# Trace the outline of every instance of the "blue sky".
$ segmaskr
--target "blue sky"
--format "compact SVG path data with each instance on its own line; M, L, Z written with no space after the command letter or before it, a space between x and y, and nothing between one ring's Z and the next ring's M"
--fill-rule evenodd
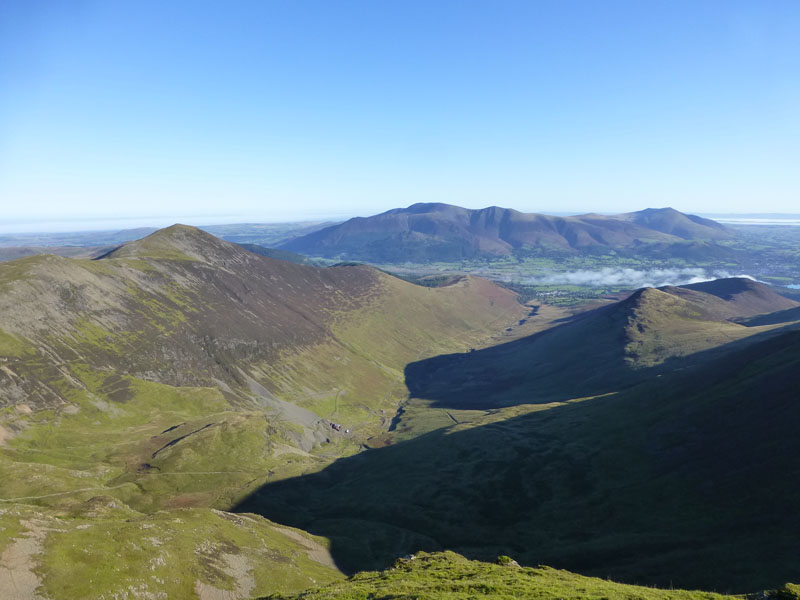
M800 2L792 1L458 1L138 1L4 0L0 10L0 229L33 229L36 222L163 224L177 220L199 223L366 215L420 201L442 201L472 207L499 205L529 211L614 212L669 205L688 212L800 212Z

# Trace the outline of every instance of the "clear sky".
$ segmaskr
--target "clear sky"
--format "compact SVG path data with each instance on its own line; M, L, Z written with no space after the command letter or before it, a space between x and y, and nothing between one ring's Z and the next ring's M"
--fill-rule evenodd
M200 223L367 215L420 201L440 201L471 207L498 205L529 211L614 212L669 205L688 212L800 212L800 2L796 0L469 1L391 0L348 1L4 0L0 4L0 228L36 229L28 224L70 220L76 224L113 220L133 225L177 221Z

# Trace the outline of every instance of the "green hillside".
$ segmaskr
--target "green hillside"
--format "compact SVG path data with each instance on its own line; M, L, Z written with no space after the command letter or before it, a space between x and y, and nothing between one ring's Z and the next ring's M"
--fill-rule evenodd
M482 597L504 600L523 598L545 600L717 600L743 598L699 591L667 590L626 585L602 579L584 577L568 572L545 567L531 568L521 567L508 557L500 557L495 564L468 560L453 552L427 554L422 552L407 559L400 559L387 571L360 573L345 581L295 595L275 595L268 598L275 600L364 600L379 598L391 598L397 600L465 600ZM780 590L790 600L794 592L791 586Z
M715 286L698 289L687 287L645 288L636 292L625 300L585 312L534 335L474 352L440 356L410 364L406 369L406 381L412 395L433 401L442 408L485 408L524 403L561 401L613 392L677 369L715 358L719 355L773 334L788 323L737 322L758 314L784 310L798 303L770 291L767 286L743 278L714 281ZM712 293L723 288L734 291L727 300Z
M795 408L800 334L791 332L798 304L753 281L733 279L684 287L640 290L623 301L584 311L519 305L515 293L478 277L453 277L426 288L362 265L318 268L260 256L191 227L173 226L91 261L42 254L0 265L0 598L245 598L275 593L290 594L343 579L345 572L386 567L408 552L449 549L489 561L504 553L527 565L544 564L631 583L747 592L797 580L795 507L800 501L793 477L800 419ZM473 569L448 554L449 569Z
M317 469L341 455L348 455L385 429L406 394L402 368L412 360L478 344L526 312L510 292L480 279L468 278L436 290L413 285L367 267L312 268L257 256L191 228L164 230L118 250L100 261L77 261L47 255L0 265L0 304L4 316L1 343L0 400L6 406L2 419L7 459L0 468L16 476L6 484L6 497L41 496L81 488L111 486L115 495L143 510L173 505L227 507L258 478L277 478ZM47 479L20 476L26 469L56 469ZM345 424L347 435L332 428L330 422ZM180 472L203 474L188 481Z
M169 523L177 542L162 560L186 570L188 585L214 585L214 568L222 590L236 578L217 565L206 569L196 546L243 539L254 549L237 568L255 579L252 595L300 588L338 576L330 562L316 571L299 563L295 575L274 579L270 574L284 559L283 543L261 519L249 522L210 509L226 510L263 483L322 469L338 458L352 454L388 429L400 402L406 398L402 368L410 361L487 343L495 333L527 313L510 291L473 277L436 290L410 284L368 267L314 268L259 256L190 227L176 226L124 246L99 260L75 260L46 255L3 263L0 268L0 504L11 508L4 512L8 542L33 565L20 576L47 589L69 590L53 597L85 598L88 590L67 584L75 570L57 541L70 539L107 549L121 543L120 553L138 553L148 532L123 525L132 518ZM97 588L96 597L136 590L134 573L148 570L133 554L127 575L118 581L108 552L91 560L109 584ZM100 497L119 508L95 527L72 516ZM150 593L193 598L194 591L176 591L156 572L152 581L144 577ZM41 545L29 541L40 535Z
M446 548L483 560L508 553L524 564L544 564L632 583L749 592L799 580L796 539L800 493L794 476L800 445L800 415L795 398L800 385L800 333L791 332L688 371L666 375L626 392L568 402L451 413L458 424L342 460L317 474L267 485L240 507L333 539L332 552L338 564L351 571L384 567L402 553Z
M0 511L0 550L4 559L0 565L0 598L12 600L40 599L173 598L248 598L274 592L291 592L341 579L329 555L326 541L252 515L238 515L207 509L183 509L144 514L132 510L109 496L97 496L84 503L77 503L60 510L47 510L29 505L4 503Z

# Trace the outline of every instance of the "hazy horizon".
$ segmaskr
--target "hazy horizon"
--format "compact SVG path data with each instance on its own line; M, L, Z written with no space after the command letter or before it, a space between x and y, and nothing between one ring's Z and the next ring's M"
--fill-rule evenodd
M188 215L148 216L121 218L93 218L79 217L43 220L0 221L0 235L96 232L116 231L143 228L162 228L178 223L200 227L226 225L291 223L314 222L340 222L351 218L372 216L369 214L355 214L344 212L299 215L295 218L251 215ZM702 217L711 218L723 223L733 224L768 225L772 224L793 225L800 225L800 212L795 213L693 213ZM605 211L534 211L543 214L559 216L579 215L594 212L600 214L616 214ZM512 206L506 206L502 208L517 209ZM646 208L664 208L662 207L642 207Z

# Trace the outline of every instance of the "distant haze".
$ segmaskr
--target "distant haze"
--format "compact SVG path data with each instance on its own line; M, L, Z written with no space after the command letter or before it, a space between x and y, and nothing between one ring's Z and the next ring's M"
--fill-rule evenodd
M323 220L340 221L357 215L346 213L329 212L325 213L306 213L299 211L272 215L190 215L110 217L93 218L85 217L56 217L44 220L38 220L34 218L20 218L13 220L0 220L0 234L19 233L73 232L92 231L114 231L144 227L162 228L178 223L196 226L248 223L294 222L314 220Z
M738 215L703 215L721 223L735 225L777 225L800 226L800 215L782 214L769 215L753 214L742 214Z
M246 223L281 223L324 220L334 222L346 220L353 217L369 217L374 213L355 213L345 210L321 210L317 211L300 206L273 213L247 214L214 214L198 215L194 214L123 216L107 216L103 217L55 215L45 219L33 217L8 219L0 217L0 234L95 231L114 231L144 227L162 228L177 223L200 226ZM735 225L777 225L800 226L800 214L713 214L701 213L700 216L713 219L721 223ZM592 212L600 214L613 214L606 211L584 211L542 211L542 214L565 216L585 214ZM506 207L520 210L516 205Z
M343 221L356 216L367 217L374 213L355 213L345 210L324 210L316 211L299 206L273 213L249 214L209 214L205 215L187 214L158 216L154 215L130 216L110 216L102 217L54 215L46 219L39 219L35 217L9 219L0 217L0 234L19 233L68 232L89 231L113 231L143 227L152 227L161 228L177 223L199 226L246 223L281 223L325 220L334 222ZM777 225L800 226L800 214L713 214L701 213L700 216L713 219L721 223L735 225ZM565 216L584 214L594 212L600 214L613 214L606 211L584 211L542 211L542 214ZM507 208L520 209L516 205Z

